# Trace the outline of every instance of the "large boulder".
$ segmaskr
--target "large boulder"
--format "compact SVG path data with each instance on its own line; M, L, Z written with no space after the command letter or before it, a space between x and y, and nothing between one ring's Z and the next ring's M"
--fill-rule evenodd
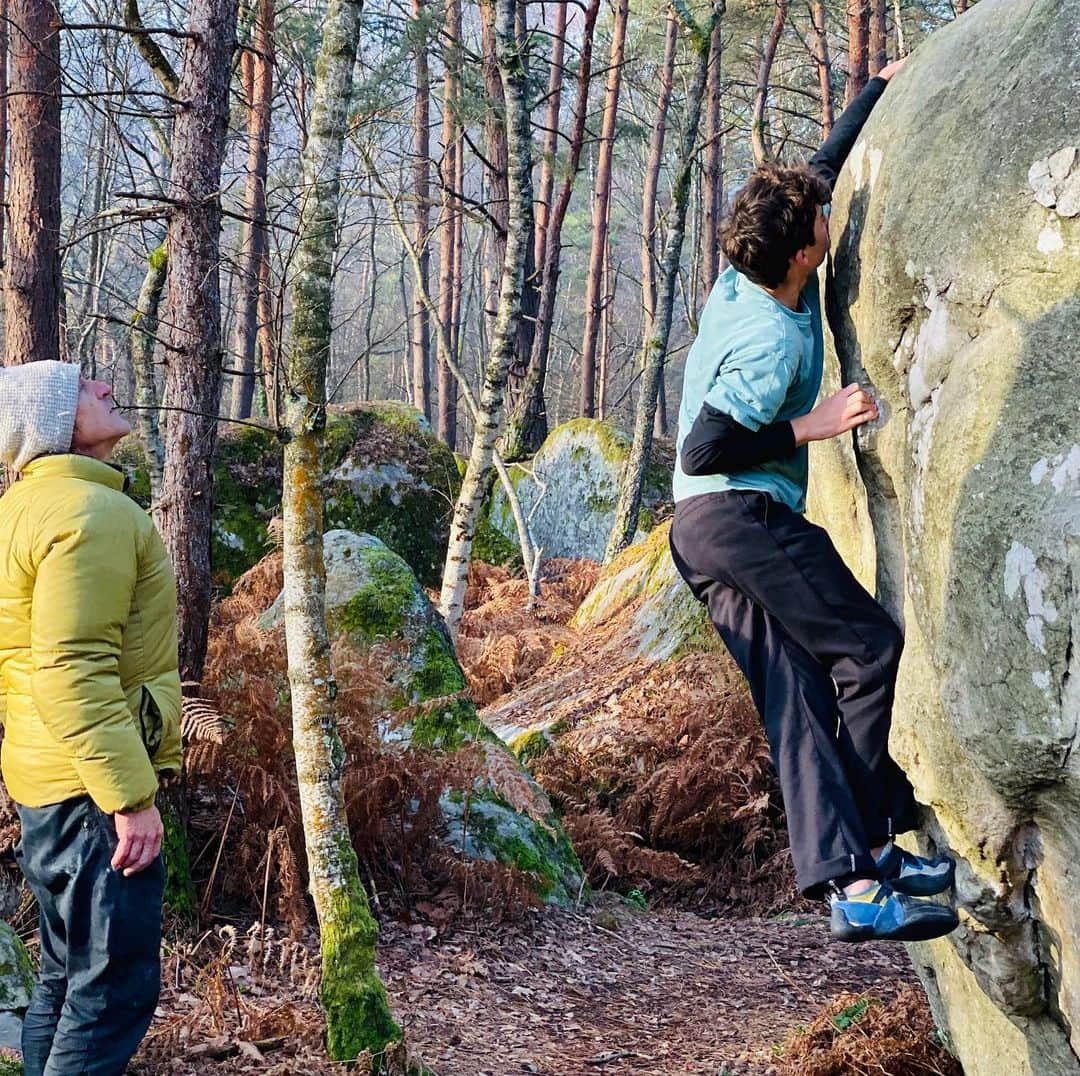
M896 694L893 747L926 807L923 841L956 855L962 927L947 939L912 949L939 1021L970 1076L1077 1073L1080 1067L1080 902L1076 897L1080 842L1080 666L1076 640L1080 623L1080 431L1076 342L1080 316L1080 108L1075 59L1080 53L1079 0L982 0L960 20L930 37L896 79L868 123L837 188L831 220L835 262L829 293L831 383L866 381L882 402L882 418L856 438L813 447L811 512L830 528L843 552L905 627L907 644Z
M386 678L373 701L381 734L388 750L406 750L411 744L447 753L470 745L482 755L481 773L469 787L452 786L444 789L439 803L448 843L472 858L497 861L527 871L540 898L563 905L575 902L583 885L581 867L547 797L504 744L478 716L447 630L406 562L374 536L333 529L324 536L327 623L332 634L345 637L358 652L373 659ZM278 625L284 616L281 595L259 621L264 630Z
M450 518L461 482L453 453L437 439L421 413L407 404L386 400L330 409L327 419L325 450L326 529L343 528L376 535L405 559L424 585L438 584L448 542ZM267 528L280 513L283 444L272 429L246 424L225 431L220 438L214 464L215 500L212 528L212 564L217 579L225 588L266 554L274 541ZM132 477L131 494L147 508L150 494L142 447L133 440L122 444L117 460Z
M509 470L516 491L530 523L532 534L544 557L584 558L602 560L613 523L622 471L630 451L631 437L604 421L580 418L565 423L554 429L527 465L512 465ZM671 467L663 446L655 446L646 476L638 525L640 534L650 530L654 522L653 510L662 502L670 501ZM509 541L517 542L517 531L509 501L500 483L495 482L484 521Z

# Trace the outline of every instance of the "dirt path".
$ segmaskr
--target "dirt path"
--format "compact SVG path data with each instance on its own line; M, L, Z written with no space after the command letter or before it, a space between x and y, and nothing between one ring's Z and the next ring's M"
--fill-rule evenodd
M438 939L429 926L384 925L378 959L395 1013L405 1029L411 1051L438 1076L588 1076L707 1074L711 1076L768 1076L777 1046L841 992L873 989L890 997L898 982L915 978L902 946L846 947L830 943L824 918L719 920L671 910L639 911L612 896L581 912L541 911L516 924L461 927ZM251 957L250 932L236 931L236 943L208 965L206 939L184 952L174 951L167 963L160 1013L132 1071L140 1076L212 1076L322 1076L343 1071L323 1054L321 1016L316 1004L318 955L312 938L305 946L278 941ZM278 973L252 970L269 953Z
M527 925L457 933L434 945L400 927L386 933L380 964L396 1010L406 1023L410 1041L437 1076L515 1076L520 1073L572 1076L586 1075L767 1074L776 1046L840 992L885 988L915 978L902 946L843 946L829 943L825 919L711 920L676 911L636 912L622 904L608 903L585 914L547 912Z

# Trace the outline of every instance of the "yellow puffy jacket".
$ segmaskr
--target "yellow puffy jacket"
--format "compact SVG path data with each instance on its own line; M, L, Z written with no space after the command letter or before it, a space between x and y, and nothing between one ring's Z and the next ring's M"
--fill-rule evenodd
M0 499L0 693L7 698L1 772L14 801L37 808L88 793L103 812L135 811L153 804L160 773L179 771L181 759L175 577L163 543L148 515L123 493L124 475L110 465L89 457L69 454L39 457L24 467L23 476Z

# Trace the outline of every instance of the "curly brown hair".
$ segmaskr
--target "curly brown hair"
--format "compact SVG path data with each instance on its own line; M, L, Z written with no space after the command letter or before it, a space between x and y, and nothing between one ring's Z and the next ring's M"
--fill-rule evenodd
M764 287L778 287L786 277L791 259L800 250L815 243L814 231L817 207L831 202L831 191L825 180L807 166L791 167L766 165L756 169L735 197L720 227L721 246L729 262L753 282Z

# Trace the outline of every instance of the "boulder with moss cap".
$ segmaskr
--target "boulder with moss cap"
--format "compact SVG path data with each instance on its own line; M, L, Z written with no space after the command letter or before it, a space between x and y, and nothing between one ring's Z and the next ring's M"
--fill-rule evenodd
M605 421L581 418L559 425L527 464L509 466L511 477L525 513L529 516L534 542L542 549L544 557L568 557L601 560L612 528L622 472L630 451L631 438ZM639 535L648 532L654 524L653 509L670 498L671 461L664 458L670 448L656 443L646 474L639 523ZM500 484L495 483L486 512L487 522L506 539L516 542L518 534L509 502Z
M583 874L572 847L547 798L509 750L479 718L446 628L405 561L374 536L334 529L323 537L327 576L326 603L328 626L332 634L344 635L360 653L377 655L386 671L385 687L374 701L386 749L406 750L411 745L449 753L470 745L482 754L482 773L470 787L446 787L440 799L447 840L469 857L498 861L525 870L538 896L546 901L566 905L576 900L583 886ZM280 596L259 622L264 629L280 623L284 615Z

